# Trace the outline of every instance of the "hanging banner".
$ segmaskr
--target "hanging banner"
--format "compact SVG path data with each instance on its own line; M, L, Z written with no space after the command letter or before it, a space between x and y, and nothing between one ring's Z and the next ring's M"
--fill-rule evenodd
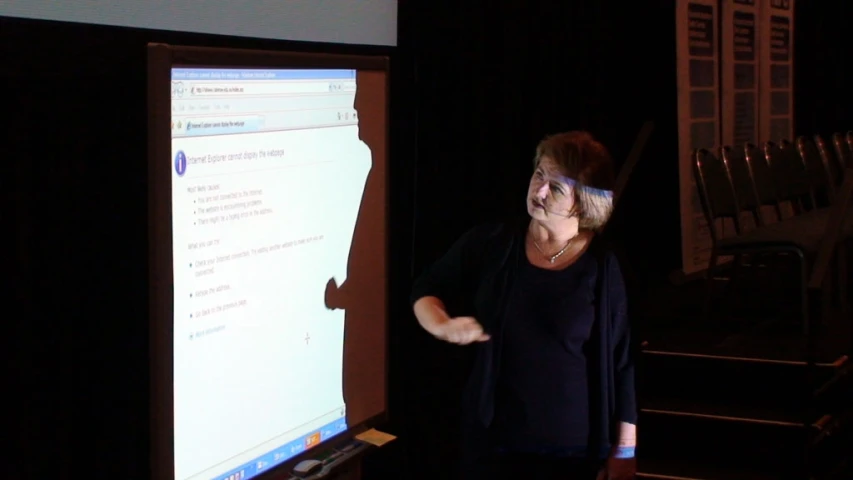
M760 71L760 106L759 111L760 141L772 141L777 142L783 139L794 140L793 95L793 48L794 0L760 0L760 55L759 59Z
M699 200L692 170L694 150L700 148L714 149L720 145L720 120L719 105L720 101L718 36L719 14L716 0L676 0L676 33L679 165L683 271L687 274L698 272L707 268L711 247L711 239Z
M758 123L759 88L758 73L758 34L757 23L759 11L755 0L722 0L721 22L722 50L721 60L722 76L722 144L739 148L746 143L756 144L759 138Z

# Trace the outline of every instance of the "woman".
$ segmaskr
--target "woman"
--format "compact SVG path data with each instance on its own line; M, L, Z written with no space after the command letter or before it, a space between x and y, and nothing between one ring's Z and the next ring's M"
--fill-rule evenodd
M630 479L635 475L636 415L633 362L630 345L626 294L618 262L595 237L609 219L613 203L613 169L608 151L587 132L569 132L544 138L537 149L527 197L528 218L523 225L502 224L480 226L469 231L415 282L412 307L421 326L438 339L461 345L476 345L476 360L466 389L463 413L466 421L465 457L469 460L464 479Z

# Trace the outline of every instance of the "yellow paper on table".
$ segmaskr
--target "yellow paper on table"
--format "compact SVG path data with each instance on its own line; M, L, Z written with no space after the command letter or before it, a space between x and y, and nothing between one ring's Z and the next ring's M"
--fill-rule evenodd
M355 438L360 441L380 447L395 439L396 437L390 434L379 431L375 429L370 429L356 436Z

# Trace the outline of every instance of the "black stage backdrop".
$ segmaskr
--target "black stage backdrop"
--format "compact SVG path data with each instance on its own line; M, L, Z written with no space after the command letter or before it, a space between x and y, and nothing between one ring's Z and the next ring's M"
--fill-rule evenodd
M406 303L412 274L437 257L465 228L521 211L534 145L544 134L577 128L588 129L607 144L620 164L644 121L653 120L657 128L629 185L614 226L633 268L645 282L655 282L678 266L680 248L677 195L674 0L492 1L400 1L400 46L395 49L309 44L31 21L0 19L0 71L6 132L3 143L9 212L15 223L12 325L12 407L7 411L20 452L6 468L17 478L71 478L81 473L98 478L145 479L148 473L147 267L145 43L152 41L192 45L392 55L391 242L391 431L401 438L367 460L365 479L453 478L446 464L455 457L457 402L467 363L466 351L437 343L418 330ZM853 128L849 56L851 41L843 21L850 17L850 2L797 2L796 90L797 132L807 134Z

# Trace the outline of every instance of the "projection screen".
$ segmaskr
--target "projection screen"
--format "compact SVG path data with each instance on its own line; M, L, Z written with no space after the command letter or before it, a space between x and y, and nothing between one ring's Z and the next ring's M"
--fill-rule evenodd
M149 45L149 149L151 304L152 437L156 478L183 480L252 478L276 468L285 468L319 445L345 439L381 419L386 413L387 230L386 226L387 102L387 62L385 58L315 55L176 47Z

